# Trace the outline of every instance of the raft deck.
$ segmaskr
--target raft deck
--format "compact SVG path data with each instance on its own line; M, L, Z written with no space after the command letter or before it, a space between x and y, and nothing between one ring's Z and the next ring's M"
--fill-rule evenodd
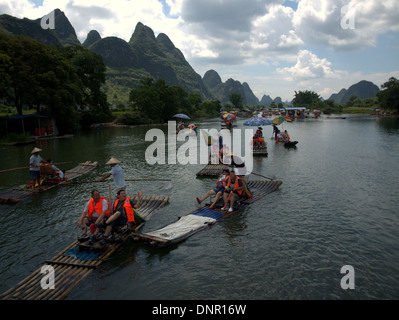
M215 223L228 216L240 210L246 205L258 200L272 192L276 191L283 182L279 180L265 181L254 180L256 181L249 181L247 185L252 194L252 198L240 202L238 206L233 212L223 211L219 208L210 209L207 207L202 207L178 219L176 222L154 231L145 233L132 233L131 236L134 241L142 241L147 245L159 247L166 247L181 242L195 234L203 230L208 228Z
M222 164L208 164L201 170L195 175L199 176L203 176L216 177L220 176L224 168L226 168L226 165Z
M1 300L62 300L82 281L116 251L130 236L131 231L125 229L121 234L121 239L119 242L106 244L101 250L83 251L79 249L81 242L75 241L51 259L46 261L45 264L15 286L0 296ZM157 211L167 204L169 197L165 196L143 196L141 202L141 206L138 210L141 216L148 221ZM50 266L54 268L54 274L55 278L54 285L55 289L42 289L41 282L47 272L42 273L41 271L44 266ZM141 224L134 229L135 233L145 224ZM138 197L131 197L136 201Z
M41 185L41 190L37 189L18 187L0 194L0 204L12 204L17 203L29 197L33 194L42 192L51 189L55 187L69 182L74 179L90 172L98 166L98 162L93 162L88 161L81 163L75 167L69 170L65 171L65 180L64 180L57 184L49 185Z
M267 148L266 147L262 148L252 149L252 154L255 156L268 156Z

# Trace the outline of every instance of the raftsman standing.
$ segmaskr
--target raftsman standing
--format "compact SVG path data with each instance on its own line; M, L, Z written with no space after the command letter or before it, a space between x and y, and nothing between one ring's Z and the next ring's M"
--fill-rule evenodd
M116 158L112 157L111 157L109 161L105 164L109 164L111 166L111 170L103 177L95 181L103 181L110 177L112 174L112 176L116 190L116 194L117 193L122 190L126 191L126 184L122 167L118 164L120 163Z

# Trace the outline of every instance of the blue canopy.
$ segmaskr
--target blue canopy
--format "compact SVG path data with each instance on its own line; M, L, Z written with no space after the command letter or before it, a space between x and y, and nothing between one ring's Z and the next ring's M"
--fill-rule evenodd
M179 114L175 114L173 117L184 119L189 119L191 118L186 115L182 113Z
M33 117L45 117L37 113L34 114L21 115L17 115L11 116L2 117L0 118L6 120L10 120L14 119L15 120L28 118Z
M272 121L266 118L262 117L254 117L244 122L244 125L249 126L260 126L271 125L272 123Z
M289 110L306 110L306 107L287 107L284 109Z

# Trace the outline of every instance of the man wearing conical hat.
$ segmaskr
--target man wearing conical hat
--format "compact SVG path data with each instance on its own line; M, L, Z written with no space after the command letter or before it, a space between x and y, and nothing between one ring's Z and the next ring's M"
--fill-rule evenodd
M46 163L41 157L39 154L42 150L36 147L32 150L30 158L30 176L33 181L33 185L32 186L33 190L35 190L37 184L40 190L40 177L41 179L40 171L40 167L41 163Z
M95 181L102 181L108 178L112 175L113 181L114 179L114 184L117 190L116 192L118 192L121 190L126 190L126 183L125 181L122 167L118 164L120 163L116 158L112 157L111 157L109 161L105 164L109 164L111 166L111 170L103 177Z

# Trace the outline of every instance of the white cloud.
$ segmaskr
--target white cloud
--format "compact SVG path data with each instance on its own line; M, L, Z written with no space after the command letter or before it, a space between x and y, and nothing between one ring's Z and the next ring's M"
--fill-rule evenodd
M27 0L0 0L0 8L4 8L2 13L6 13L20 18L27 17L30 19L36 19L42 17L57 8L64 12L74 28L80 41L83 42L90 30L96 30L100 33L102 37L116 36L128 42L137 23L140 22L148 26L157 34L161 32L166 33L176 45L180 43L185 39L184 33L180 31L178 26L181 21L180 19L170 19L165 16L162 5L158 0L136 0L132 1L126 0L60 0L56 1L44 0L42 6L36 7Z
M272 6L268 13L257 19L253 22L253 28L251 31L251 38L254 43L261 44L266 44L268 49L280 51L280 48L289 49L290 47L297 48L304 43L296 34L292 24L292 19L294 15L294 11L290 8L281 6Z
M300 50L297 57L297 62L293 67L281 68L277 68L278 72L285 75L288 81L301 81L319 78L333 78L337 76L331 68L331 63L326 59L321 59L311 52L307 50Z
M356 50L375 45L378 36L390 30L399 31L399 22L397 18L399 15L399 2L394 0L383 1L371 0L366 1L362 0L321 0L301 0L293 18L293 22L296 32L306 43L322 46L326 46L335 50ZM354 28L342 28L346 24ZM346 6L350 11L341 10Z
M193 68L202 75L209 69L214 69L226 80L231 77L242 82L247 82L259 98L264 92L273 96L279 95L284 99L290 99L294 90L308 89L326 93L339 91L346 80L357 82L364 79L373 81L365 65L362 70L349 72L334 69L334 65L341 59L345 58L345 51L353 51L376 45L378 37L388 31L399 32L399 0L378 1L374 0L300 0L296 9L284 6L288 2L283 0L266 1L262 0L161 0L44 0L42 6L36 7L27 0L0 0L0 13L7 13L20 18L27 17L31 19L40 18L57 8L65 12L82 43L90 30L97 30L103 37L116 36L128 42L137 23L141 22L151 28L156 35L161 32L167 34L176 47L180 49ZM341 8L348 3L354 10L354 29L342 29L341 24ZM316 52L326 52L326 48L342 52L337 56L329 55L329 60L317 56ZM398 69L398 62L392 62L392 69ZM380 75L385 81L390 77Z

